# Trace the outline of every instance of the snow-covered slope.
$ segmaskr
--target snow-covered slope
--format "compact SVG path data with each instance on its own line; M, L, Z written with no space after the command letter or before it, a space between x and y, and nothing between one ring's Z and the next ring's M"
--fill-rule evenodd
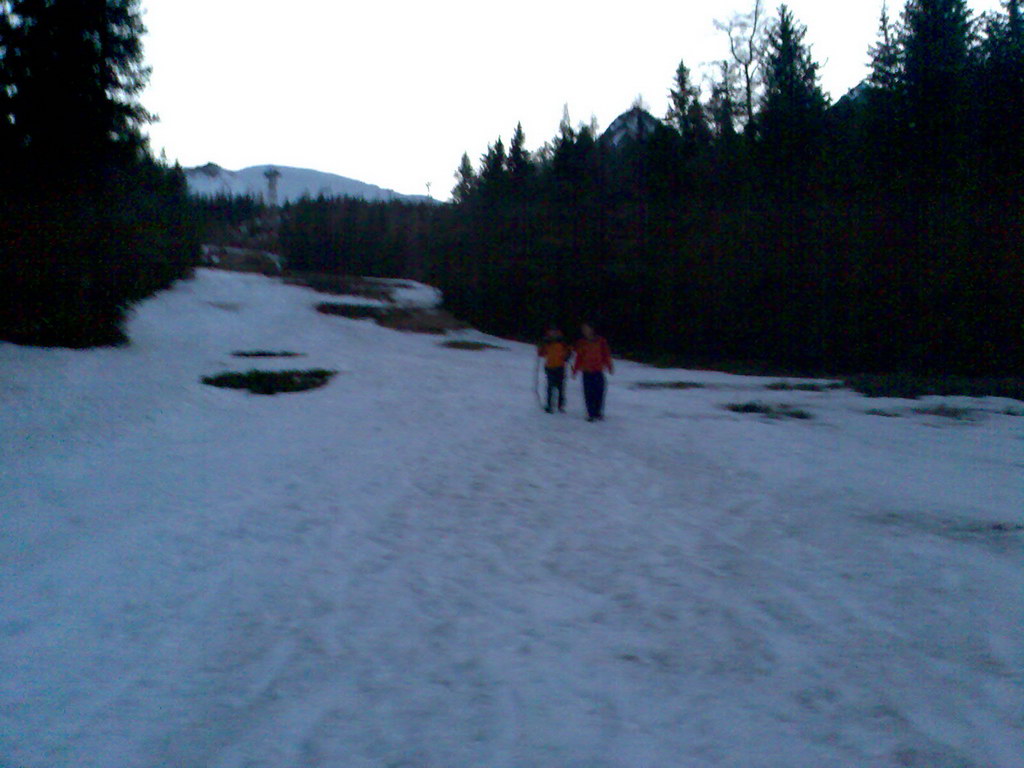
M254 195L267 199L268 182L265 173L274 168L280 173L277 183L277 195L279 203L295 201L304 196L352 197L373 201L405 200L414 201L430 201L426 196L403 195L394 191L334 174L309 169L267 165L252 166L238 171L229 171L212 163L185 171L190 191L194 194L208 196L220 194L241 195Z
M941 401L870 401L848 392L773 392L762 379L617 365L605 423L585 423L574 382L568 416L542 414L531 391L534 349L468 332L503 348L475 352L441 347L437 337L405 334L313 311L320 295L261 276L200 270L196 278L140 305L130 325L131 347L86 351L0 347L0 765L20 768L204 766L210 768L516 767L1017 768L1024 764L1024 565L1021 418L1003 414L1009 401L942 399L973 412L962 421L914 411ZM250 368L335 368L339 374L323 389L269 398L203 386L200 376ZM721 406L755 399L788 403L811 411L813 421L775 420L729 412ZM640 382L699 381L705 388L680 391L633 388ZM232 351L283 350L306 355L287 359L240 359ZM431 300L431 292L411 288L404 301Z

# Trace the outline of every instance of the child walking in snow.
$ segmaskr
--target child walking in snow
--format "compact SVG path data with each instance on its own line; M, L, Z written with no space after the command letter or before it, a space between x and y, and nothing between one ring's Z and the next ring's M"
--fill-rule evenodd
M583 388L587 411L587 421L602 420L606 385L604 371L615 373L608 342L602 337L597 335L591 325L583 324L580 329L583 336L577 343L575 349L575 360L572 374L574 379L579 371L583 371Z
M546 379L547 383L546 412L553 413L555 405L555 397L557 391L557 406L560 412L565 412L565 366L573 352L565 341L562 333L559 329L552 327L546 333L543 340L538 348L538 356L544 358Z

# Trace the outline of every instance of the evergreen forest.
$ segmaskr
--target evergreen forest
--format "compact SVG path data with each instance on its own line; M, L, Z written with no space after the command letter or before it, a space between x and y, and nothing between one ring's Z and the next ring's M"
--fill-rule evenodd
M1024 359L1022 340L1024 175L1020 130L1024 120L1024 31L1019 0L1007 0L1001 12L975 17L964 0L910 0L897 18L882 8L876 41L864 43L872 66L870 78L832 105L820 86L819 65L805 41L806 29L784 4L771 16L757 0L753 10L724 27L729 55L702 82L682 61L670 76L669 106L657 120L638 105L620 120L633 126L617 135L563 118L558 133L535 152L528 152L522 127L493 141L478 162L462 157L450 205L369 204L357 201L306 200L291 207L282 232L282 250L294 268L417 277L443 288L448 306L480 328L520 338L536 338L546 324L558 323L570 331L585 317L600 327L621 353L680 362L744 361L799 371L952 373L964 375L1019 375Z
M683 62L666 76L667 104L660 114L638 102L603 132L564 115L556 135L531 152L521 125L491 142L481 158L462 157L449 204L309 198L283 206L275 244L291 271L416 278L441 287L450 310L486 332L533 340L552 322L572 333L583 319L596 325L620 354L692 365L743 361L797 372L904 372L1018 377L1023 366L1024 244L1024 27L1019 0L1006 0L999 11L975 16L965 0L908 0L901 10L882 7L875 41L864 41L871 76L834 103L820 85L818 53L805 43L806 29L786 5L771 10L752 0L752 7L721 26L724 60L697 72ZM119 327L129 303L171 283L193 266L201 236L266 213L257 200L189 200L182 172L152 157L140 130L151 118L137 101L148 74L141 52L138 0L0 0L0 280L9 299L0 308L0 339L76 346L124 340Z
M141 130L152 118L137 101L150 73L143 62L141 38L144 32L137 0L0 0L0 287L0 339L26 344L80 347L125 343L123 321L131 304L187 274L198 256L198 238L183 173L152 157Z

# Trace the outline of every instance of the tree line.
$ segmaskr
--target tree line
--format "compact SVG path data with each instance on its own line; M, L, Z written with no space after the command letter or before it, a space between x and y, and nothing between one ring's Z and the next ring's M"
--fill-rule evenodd
M785 5L771 17L757 0L751 11L720 24L728 55L700 79L680 61L664 115L656 119L638 104L603 133L564 116L556 135L532 153L518 125L507 145L498 137L476 163L463 156L450 205L308 199L284 207L277 237L292 269L420 278L441 287L451 308L483 329L530 338L548 323L571 324L586 318L602 327L620 350L692 361L751 360L806 370L900 370L1018 374L1024 361L1021 327L1024 160L1019 135L1024 115L1024 31L1019 0L1006 0L1000 12L974 17L964 0L908 0L897 19L882 9L869 79L833 105L821 90L818 64L804 41L806 30ZM198 232L226 228L263 209L257 200L190 202L182 172L151 157L141 130L151 118L136 100L149 74L142 57L138 0L0 0L0 276L8 299L0 308L0 338L30 343L78 345L117 342L127 305L187 272L197 252Z
M832 105L821 89L818 64L805 42L806 29L784 4L771 17L758 0L751 11L720 24L729 57L711 68L702 87L683 61L674 73L665 116L656 120L638 103L603 133L564 114L556 136L530 153L520 124L506 144L499 136L476 163L463 155L449 205L374 204L357 201L305 200L286 208L280 244L290 264L299 268L427 279L443 289L449 307L479 327L519 338L534 338L549 322L569 326L588 317L614 339L619 350L689 362L747 361L805 371L902 371L1018 375L1024 362L1021 321L1024 163L1019 135L1024 116L1024 37L1019 0L1007 0L1001 12L974 18L964 0L909 0L896 20L883 6L876 41L865 50L872 63L870 78Z
M475 166L466 155L456 173L453 213L437 236L445 242L445 258L433 275L455 310L497 332L529 336L548 323L591 317L624 347L646 355L668 354L691 360L755 360L807 370L905 370L968 373L1019 373L1023 362L1021 305L1024 298L1021 128L1024 116L1024 41L1019 0L1008 0L1002 12L974 18L963 0L909 0L897 21L883 8L869 80L832 106L820 87L818 65L804 41L806 30L785 5L769 20L758 1L752 13L723 25L732 57L715 68L708 88L699 88L682 62L675 75L665 119L643 123L618 144L586 125L574 127L566 115L555 138L534 154L526 152L520 126L506 148L500 137Z
M152 118L137 101L150 73L143 60L141 38L144 32L137 0L0 0L0 279L5 299L0 305L0 338L21 343L80 347L124 342L123 322L129 305L187 274L198 255L198 240L183 172L153 158L141 130Z

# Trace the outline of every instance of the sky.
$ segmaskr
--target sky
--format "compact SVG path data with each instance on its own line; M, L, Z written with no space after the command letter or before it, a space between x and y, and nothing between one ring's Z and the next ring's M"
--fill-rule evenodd
M566 105L573 123L595 120L602 131L640 95L655 116L664 116L675 70L681 59L698 77L728 53L726 36L713 23L751 9L754 0L706 0L699 2L637 0L611 5L573 0L528 0L502 5L470 0L335 2L309 0L142 0L145 56L153 74L141 101L160 121L148 128L153 150L187 167L213 162L230 170L268 163L326 171L410 194L430 194L447 200L463 151L476 161L499 135L507 143L518 121L532 150L554 137ZM791 0L788 4L806 30L825 90L835 101L867 75L868 48L875 41L882 0ZM996 8L999 0L974 0L975 13ZM897 0L889 5L897 13L903 5Z

